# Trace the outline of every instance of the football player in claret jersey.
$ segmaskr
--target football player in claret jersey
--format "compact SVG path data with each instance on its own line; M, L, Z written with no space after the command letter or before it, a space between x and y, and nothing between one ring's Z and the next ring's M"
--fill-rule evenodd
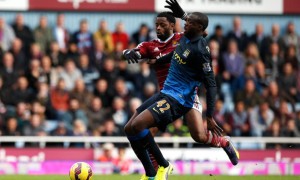
M159 129L164 130L167 124L173 121L178 114L168 114L170 109L177 110L175 105L171 107L169 106L173 104L164 99L157 102L157 100L161 98L159 93L143 103L137 110L125 127L125 131L131 144L133 149L145 168L146 174L142 176L142 179L167 179L168 174L172 171L172 165L164 159L159 149L155 143L151 134L148 129L143 129L138 122L139 117L138 115L145 112L151 105L155 104L157 107L151 110L157 113L165 114L155 118L155 122L151 126L157 126ZM148 42L142 42L135 50L124 50L124 56L129 62L136 62L140 59L147 58L155 58L163 56L176 48L180 38L184 35L180 33L173 33L173 29L175 24L175 18L168 13L161 13L157 15L156 24L156 31L159 39ZM197 96L192 95L193 100L191 108L187 108L186 112L180 112L179 115L185 115L192 137L196 142L205 143L213 147L222 147L229 156L233 164L237 164L238 159L234 155L233 148L229 141L229 139L221 136L221 130L217 125L211 116L211 114L208 114L208 131L204 130L202 119L202 109L201 105L198 101ZM155 69L157 73L161 90L167 74L170 64L168 63L155 63ZM170 1L168 4L173 13L177 17L186 17L186 14L182 10L176 1ZM152 154L160 165L156 175L155 170L149 159L148 154ZM214 104L214 99L210 99L210 112L212 112ZM176 79L169 78L169 85L171 81L179 87L181 82L176 84ZM182 53L184 56L188 56L191 52L188 50ZM212 84L208 85L215 89L214 77L212 73L213 80ZM209 64L205 64L205 69L209 70ZM183 60L181 63L186 64ZM182 11L178 13L178 9ZM180 62L180 58L176 60Z

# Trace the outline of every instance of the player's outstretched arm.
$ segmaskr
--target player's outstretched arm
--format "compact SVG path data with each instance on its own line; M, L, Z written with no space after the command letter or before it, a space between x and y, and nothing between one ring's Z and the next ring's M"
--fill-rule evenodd
M123 57L129 64L134 63L138 63L138 60L141 59L141 54L139 53L139 49L133 49L131 50L127 49L123 51Z
M173 54L174 51L173 51L169 53L156 59L155 64L163 64L170 63L172 58Z
M177 1L178 0L166 0L166 3L169 4L163 7L170 9L173 12L170 12L171 15L175 17L180 18L184 20L186 20L187 16L187 14L181 7Z

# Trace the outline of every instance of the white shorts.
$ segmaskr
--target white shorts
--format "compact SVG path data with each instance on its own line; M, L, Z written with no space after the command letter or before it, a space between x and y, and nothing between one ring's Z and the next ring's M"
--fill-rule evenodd
M198 111L202 114L202 105L199 99L198 95L196 95L194 100L193 107L192 108Z

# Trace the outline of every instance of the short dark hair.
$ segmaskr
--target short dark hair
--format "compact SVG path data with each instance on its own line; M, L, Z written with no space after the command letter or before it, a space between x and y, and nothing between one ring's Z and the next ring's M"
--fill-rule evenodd
M196 20L203 26L203 30L205 30L208 26L209 21L208 16L202 13L198 12L193 12L192 14L196 16L197 16L198 19Z
M174 16L173 16L168 12L162 12L158 14L157 17L166 17L166 18L170 23L174 23L175 25L176 21L176 20Z

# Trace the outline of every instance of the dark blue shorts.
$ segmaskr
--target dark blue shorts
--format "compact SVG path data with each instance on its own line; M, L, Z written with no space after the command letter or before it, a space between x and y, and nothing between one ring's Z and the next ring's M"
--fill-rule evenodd
M161 93L158 93L153 96L147 100L138 108L137 109L138 115L142 112L147 109L150 111L154 118L157 124L157 126L161 131L165 131L167 125L171 123L175 120L186 114L191 108L189 108L185 107L178 102L178 101L171 97L165 94Z

